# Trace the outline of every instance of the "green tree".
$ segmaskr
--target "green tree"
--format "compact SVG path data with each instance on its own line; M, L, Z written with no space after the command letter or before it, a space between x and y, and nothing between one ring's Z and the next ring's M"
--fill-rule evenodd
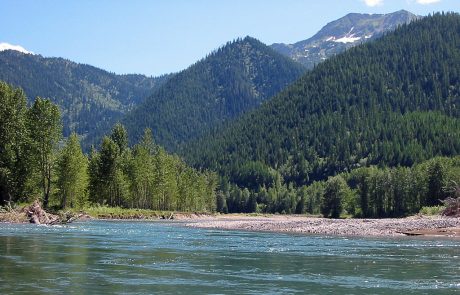
M128 146L128 135L126 129L121 123L116 123L112 129L112 132L110 137L114 143L118 146L119 151L121 154L125 152L127 150Z
M104 137L102 142L101 149L99 153L99 166L97 170L97 176L100 180L101 184L101 189L99 199L100 203L103 204L107 203L111 206L114 206L116 202L116 196L117 188L116 190L117 174L117 162L119 154L119 150L118 146L112 139L108 137Z
M321 207L321 212L324 217L339 218L342 211L342 201L344 197L346 192L347 184L341 176L337 176L327 179L325 187Z
M441 200L443 200L445 196L445 193L443 189L444 186L445 170L440 160L436 159L430 165L427 172L428 176L428 190L426 198L426 204L429 206L439 205Z
M154 175L153 152L153 140L151 136L151 132L146 130L143 138L140 144L136 145L133 150L133 157L130 166L130 173L129 171L131 186L131 207L148 208L152 208L153 188Z
M222 213L228 213L228 211L225 194L224 193L223 191L218 191L216 195L216 211Z
M90 203L102 203L101 198L103 190L103 185L99 169L100 167L100 155L93 146L89 156L88 173L89 179L88 192L88 196Z
M28 118L27 122L32 142L31 146L33 155L35 159L36 167L38 171L43 195L43 205L45 208L48 206L52 183L52 179L55 160L55 154L57 147L57 145L62 135L62 129L60 116L60 112L58 106L53 104L50 100L37 97L33 105L28 112Z
M90 192L90 201L103 205L104 204L114 205L114 200L113 185L116 179L116 163L119 151L117 146L109 137L105 136L102 141L101 147L99 153L93 150L90 157L89 170L90 186L89 184Z
M26 183L30 175L30 169L28 169L28 162L26 148L28 137L28 133L26 129L25 121L27 109L26 104L26 98L23 91L18 88L14 88L3 82L0 82L0 206L7 201L16 201L23 195Z
M324 182L320 182L316 181L318 182L313 182L310 186L306 187L306 193L307 197L306 204L306 211L311 214L319 214L321 210L321 205L324 192Z
M77 134L72 133L68 139L65 147L61 152L58 162L58 170L57 168L58 180L57 185L59 189L59 193L61 200L61 207L65 209L68 205L71 207L83 207L87 199L88 173L88 161L81 148Z

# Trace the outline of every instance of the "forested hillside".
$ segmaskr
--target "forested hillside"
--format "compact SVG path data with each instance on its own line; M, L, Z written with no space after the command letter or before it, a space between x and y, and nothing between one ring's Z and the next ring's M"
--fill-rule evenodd
M196 167L215 169L240 186L256 191L265 186L272 186L277 175L281 175L281 182L299 186L356 168L370 165L389 166L410 166L433 157L457 155L460 151L460 15L450 13L430 16L403 26L374 42L358 46L321 64L260 108L245 115L227 128L213 132L189 145L184 152L186 159Z
M125 113L151 94L166 81L169 75L156 78L148 77L141 75L116 75L89 65L79 64L60 58L45 58L39 55L26 54L11 50L0 52L0 80L22 88L29 98L30 104L36 96L49 98L61 108L64 135L67 136L73 131L82 135L86 147L93 143L106 132L110 130L111 126Z
M302 66L281 55L255 39L248 37L227 44L200 61L169 79L161 88L125 117L122 121L134 139L141 137L143 128L151 128L159 144L173 151L179 145L203 134L206 130L233 119L261 104L265 100L278 92L303 74L305 70Z

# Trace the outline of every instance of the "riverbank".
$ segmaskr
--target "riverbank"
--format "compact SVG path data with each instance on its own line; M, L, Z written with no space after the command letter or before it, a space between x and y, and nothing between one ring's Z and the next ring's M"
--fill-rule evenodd
M185 226L190 227L213 229L259 231L327 235L356 236L367 236L371 237L386 236L403 236L407 235L418 236L439 236L460 238L460 218L445 217L437 216L416 216L404 218L386 219L331 219L312 217L273 215L269 216L255 217L240 215L222 215L217 217L191 221L186 223Z
M230 214L158 211L135 209L127 209L104 207L94 207L84 211L60 213L67 218L60 218L66 222L76 220L94 219L115 220L157 220L162 219L179 221L187 227L215 229L255 231L329 235L354 236L402 236L406 235L415 236L438 236L460 238L460 217L431 216L419 215L405 218L371 219L330 219L318 217L293 215L253 214ZM12 210L8 212L0 212L0 222L23 223L33 222L30 215L30 206L22 209ZM34 223L48 223L35 221Z
M13 208L0 208L0 222L17 223L28 223L49 224L66 223L78 220L96 219L107 220L171 220L176 219L180 220L201 219L211 217L215 217L217 213L185 212L161 211L142 209L131 209L116 207L97 206L80 209L60 210L55 211L42 209L38 201L36 201L32 204Z

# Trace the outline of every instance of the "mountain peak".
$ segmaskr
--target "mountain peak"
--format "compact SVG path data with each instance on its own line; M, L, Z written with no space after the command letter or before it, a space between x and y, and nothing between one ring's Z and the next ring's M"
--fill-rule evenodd
M273 44L272 48L281 53L286 55L310 68L322 61L351 47L362 43L382 35L383 33L391 31L395 29L400 25L410 22L419 17L405 10L400 10L395 12L386 14L374 14L350 13L339 19L332 21L327 24L311 38L291 44Z
M197 138L207 131L236 118L248 111L253 109L301 76L306 71L303 67L290 59L276 52L253 37L245 36L228 42L188 68L175 75L158 90L132 111L122 120L132 138L136 139L143 135L141 131L146 127L151 128L156 136L156 141L170 150L177 150L179 146Z
M23 47L19 45L13 45L5 42L1 42L3 43L0 43L0 51L12 50L20 52L26 54L35 54L32 52L27 50Z

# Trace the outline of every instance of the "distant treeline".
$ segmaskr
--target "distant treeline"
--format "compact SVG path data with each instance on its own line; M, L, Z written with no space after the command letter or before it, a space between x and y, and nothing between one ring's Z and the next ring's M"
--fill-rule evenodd
M99 150L93 149L89 157L82 153L78 137L74 132L63 143L61 118L59 108L49 100L38 97L30 108L26 105L26 96L21 89L12 87L0 81L0 204L7 202L26 202L38 197L42 199L45 207L52 206L63 208L68 207L81 207L91 204L163 210L198 211L215 211L215 191L217 184L217 175L210 173L202 173L189 167L178 157L167 154L164 149L155 144L150 130L146 129L142 140L131 149L128 145L128 134L121 124L114 125L111 135L104 137Z
M224 189L217 193L217 210L221 212L252 212L312 214L321 214L326 217L338 217L343 213L356 217L399 217L418 213L423 206L431 206L440 205L442 200L448 197L457 197L460 181L460 155L452 158L446 157L437 157L410 167L380 168L374 166L355 169L348 173L342 173L323 181L314 182L309 185L299 187L283 184L281 175L274 170L270 170L267 174L256 173L252 174L273 183L267 187L263 186L255 190L250 190L224 181L220 186ZM253 163L253 170L263 165L259 163Z

